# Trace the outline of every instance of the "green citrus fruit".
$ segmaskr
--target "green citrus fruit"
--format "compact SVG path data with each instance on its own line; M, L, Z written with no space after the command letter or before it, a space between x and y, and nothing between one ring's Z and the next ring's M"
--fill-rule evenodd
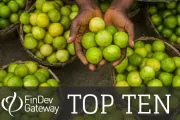
M177 68L175 72L175 75L180 75L180 68Z
M41 60L42 60L46 57L42 55L40 51L36 51L35 55L37 55L35 56Z
M140 76L139 72L135 71L133 71L129 73L127 77L127 81L130 86L133 87L138 87L142 84L142 80Z
M155 71L152 67L146 66L140 70L140 76L143 80L148 81L149 81L155 78Z
M53 79L49 79L48 81L47 79L47 83L52 87L58 87L59 86L59 82L58 84L57 80Z
M167 72L172 72L176 69L176 65L173 59L174 58L165 58L165 59L161 61L161 69Z
M70 35L70 30L66 31L64 34L64 38L65 36L66 40L68 40Z
M147 59L145 64L147 65L145 66L150 66L151 67L156 71L158 71L160 68L160 63L157 59L153 58L149 58L151 59Z
M176 56L177 57L173 57L173 59L175 63L177 68L179 68L180 66L180 57Z
M45 1L42 6L42 10L44 13L48 13L51 9L52 10L56 8L53 2L51 1Z
M139 41L135 42L134 48L136 49L137 48L145 47L145 45L143 41Z
M176 27L175 32L176 35L179 36L180 36L180 27Z
M166 4L166 6L168 9L172 9L176 8L176 6L177 2L170 2Z
M35 6L37 10L41 10L42 8L42 6L46 0L36 0L35 5Z
M61 20L60 21L60 22L63 26L64 30L68 30L70 28L71 22L71 18L70 20L69 16L62 16Z
M163 25L159 25L157 28L158 32L161 33L161 32L164 27Z
M126 75L122 74L117 74L116 78L116 82L122 81L126 81Z
M24 9L26 4L26 0L15 0L17 3L20 9Z
M169 39L170 42L176 42L177 41L177 37L176 34L173 33Z
M39 72L45 75L47 80L48 78L49 80L50 75L49 71L46 69L42 69L44 68L40 69L36 72Z
M0 7L0 17L3 18L9 18L11 14L11 9L7 6L4 6Z
M34 26L37 25L36 23L38 15L40 14L37 13L32 13L30 17L30 24Z
M152 23L157 26L161 24L162 22L162 18L159 14L155 14L151 16Z
M26 25L29 24L30 20L30 16L29 13L25 12L23 12L20 16L20 21L21 23Z
M88 61L92 64L97 64L102 60L103 56L102 52L99 48L95 47L92 47L88 49L86 53L86 57Z
M148 84L147 86L150 87L162 87L163 85L161 81L157 79L153 79L155 80L151 80Z
M53 47L59 50L62 49L64 49L67 45L67 40L64 38L66 37L60 36L59 37L55 37L53 40Z
M32 75L28 75L23 79L24 83L24 87L28 88L29 87L37 87L39 84L38 78L36 76Z
M63 32L63 26L59 23L53 23L51 24L50 25L48 31L51 36L55 37L60 36Z
M4 19L0 18L0 29L4 29L8 27L10 24L10 22L6 19Z
M119 73L124 73L124 72L126 69L128 65L128 58L126 57L119 65L115 66L116 72Z
M38 40L41 40L45 37L46 33L45 29L42 28L37 26L33 26L35 27L32 27L32 33L34 38Z
M32 61L29 61L24 64L28 67L29 71L29 74L33 74L37 71L38 67L37 63L36 63Z
M61 10L60 11L63 16L69 16L71 13L71 9L69 7L65 6L61 7Z
M142 62L143 61L143 57L140 55L136 53L132 54L132 55L128 57L129 61L130 64L135 66L139 66Z
M140 55L145 58L147 55L147 50L143 47L141 48L137 48L135 49L135 53L139 54Z
M127 51L126 56L128 57L134 53L133 49L129 47L127 47Z
M18 12L19 8L19 7L16 1L10 1L8 4L9 9L10 8L13 13L14 13Z
M59 60L57 61L64 62L65 62L69 60L70 56L68 51L64 49L60 50L59 49L56 53L56 58Z
M15 69L18 64L14 63L11 63L8 68L8 72L11 73L13 73Z
M48 56L52 54L53 50L52 46L48 44L45 44L41 46L40 51L41 52L43 56Z
M158 10L156 6L152 5L154 6L150 6L149 9L149 13L152 15L156 13L157 13Z
M91 32L87 32L89 33L84 34L81 41L82 46L86 49L88 49L92 47L96 47L97 45L95 39L95 33Z
M4 78L7 76L7 72L4 70L0 70L0 82L3 82Z
M16 75L22 77L23 77L29 74L29 70L27 66L24 64L18 64L15 68L14 72L15 74Z
M50 63L57 63L58 61L56 57L56 53L52 53L51 55L47 57L47 61Z
M106 30L100 30L95 36L96 43L100 46L102 47L106 47L110 45L112 42L112 34Z
M108 26L104 29L108 31L113 35L117 32L117 30L114 26L110 25L111 26Z
M167 54L166 56L166 53L162 52L156 52L154 53L153 54L153 58L158 59L156 60L160 61L166 58Z
M91 31L95 33L99 32L99 31L104 29L105 27L105 23L103 19L99 17L96 17L92 19L91 20L89 24L89 27Z
M45 74L44 76L44 74L40 72L36 72L35 74L34 72L34 75L37 79L39 82L39 83L43 83L46 82L47 78Z
M40 15L39 13L36 19L36 23L39 27L43 27L43 28L47 27L49 23L49 19L48 15L44 13L40 13Z
M56 23L60 21L61 17L61 15L59 11L55 9L51 10L48 12L48 14L49 18L51 22Z
M17 76L13 76L9 78L7 83L8 87L22 87L23 85L23 79L22 81L21 77Z
M8 80L13 76L15 75L12 73L8 73L5 78L4 77L3 84L4 86L8 86Z
M126 32L122 32L118 31L120 32L116 32L114 36L114 41L113 41L115 45L119 46L121 48L126 48L128 45L128 39L129 41L128 34Z
M159 76L159 81L160 79L163 84L163 86L168 87L166 86L170 86L173 80L173 75L169 73L165 72L161 72Z
M53 43L53 39L55 39L47 32L44 38L44 43L48 44L52 44Z
M24 42L24 44L25 48L29 49L33 49L37 47L37 40L33 38L35 37L30 37L32 36L28 37L25 37Z
M26 33L31 33L32 29L31 25L24 25L23 27L23 31Z
M164 52L165 50L165 45L163 41L157 40L153 42L152 47L153 52Z
M180 75L177 75L173 77L173 79L172 86L175 87L179 87L180 85Z
M164 19L164 23L165 27L172 29L176 27L177 24L177 20L176 16L170 15L168 16Z
M75 53L75 48L74 43L71 43L67 45L67 49L71 56L72 54L73 56L77 53Z
M130 72L134 71L138 69L137 66L136 66L129 64L126 69L129 73Z
M119 81L118 83L117 81L116 87L129 87L129 85L127 81Z
M172 29L164 28L163 28L161 32L162 36L166 38L170 38L171 37L173 33Z

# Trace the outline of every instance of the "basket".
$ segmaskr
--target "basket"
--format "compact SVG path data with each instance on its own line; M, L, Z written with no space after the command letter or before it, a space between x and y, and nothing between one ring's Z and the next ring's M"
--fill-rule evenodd
M163 37L162 36L158 31L152 22L151 17L150 19L150 15L148 11L149 7L149 5L148 3L145 11L145 14L147 18L147 22L146 20L148 26L150 26L153 30L154 33L160 38L168 42L178 49L179 51L180 49L180 44L177 44L169 41Z
M7 36L9 34L14 32L19 26L20 22L16 22L16 23L9 25L7 28L0 30L0 36ZM32 4L32 0L26 0L26 6L25 11L29 9Z
M133 18L135 16L140 12L140 8L136 9L136 10L129 13L128 14L129 18Z
M68 62L60 63L61 62L57 63L50 63L43 61L37 57L28 49L24 47L24 35L23 28L23 24L21 24L20 27L19 31L17 32L19 32L20 40L21 44L22 44L25 51L29 56L30 58L43 65L51 67L63 67L67 65L68 64L72 63L76 58L76 56L71 56L70 60L66 61ZM29 12L30 12L34 10L35 8L34 4L29 10L26 11Z
M166 47L166 53L167 51L168 55L173 56L180 56L180 52L172 45L169 43L165 41L162 42L164 42ZM141 38L134 40L137 41L145 41L147 43L151 43L156 40L161 40L163 39L152 37L139 37ZM115 69L112 69L111 77L113 84L114 87L116 83L116 73ZM116 92L117 99L118 97L119 99L123 105L127 105L127 102L124 100L122 100L119 94L119 93ZM148 116L162 116L167 114L165 113L162 113L158 114L151 114ZM172 112L175 110L171 111Z

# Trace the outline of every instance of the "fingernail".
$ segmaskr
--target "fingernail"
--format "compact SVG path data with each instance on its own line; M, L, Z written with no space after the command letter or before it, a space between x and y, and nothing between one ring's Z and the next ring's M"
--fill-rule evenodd
M69 37L68 41L71 41L71 37Z

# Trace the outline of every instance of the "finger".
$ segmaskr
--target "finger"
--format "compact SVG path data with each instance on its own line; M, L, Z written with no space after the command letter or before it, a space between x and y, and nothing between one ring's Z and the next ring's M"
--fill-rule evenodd
M129 20L127 20L125 27L125 29L127 32L129 36L129 45L132 49L134 46L134 37L135 39L134 30L134 24Z
M79 27L78 22L77 20L79 19L74 19L71 25L70 30L70 36L68 42L69 43L71 43L76 40L76 36L78 32Z
M98 65L97 69L101 69L102 67L103 66L108 63L104 58Z
M94 71L96 70L96 66L92 64L89 64L89 70Z
M126 58L126 54L127 50L126 48L122 49L121 54L121 55L120 59L119 59L112 63L113 66L117 66L119 64Z
M81 38L82 37L78 36L75 41L75 48L76 54L80 60L84 65L87 65L88 63L87 59L86 59L82 49L81 43L80 42Z
M108 11L107 11L104 16L104 19L106 26L112 25L112 21Z

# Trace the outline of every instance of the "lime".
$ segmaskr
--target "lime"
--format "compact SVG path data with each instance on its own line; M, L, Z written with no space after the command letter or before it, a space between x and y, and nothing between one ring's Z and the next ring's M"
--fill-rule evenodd
M6 4L4 2L0 2L0 7L4 6Z
M67 45L67 40L64 38L66 37L60 36L53 39L53 47L59 50L62 49L64 49Z
M130 86L133 87L138 87L142 84L142 80L140 76L139 72L135 71L133 71L129 73L127 77L127 81Z
M72 12L69 17L70 17L71 21L72 20L78 15L78 12Z
M157 26L161 24L162 22L162 18L159 14L155 14L151 16L152 22L153 24Z
M15 75L12 73L8 73L5 78L4 77L3 84L4 86L8 86L8 82L9 78L10 78Z
M180 44L180 37L178 37L176 43L179 44Z
M26 34L24 38L32 36L30 37L32 37L34 36L30 33L29 33L27 34Z
M165 50L165 45L163 41L157 40L152 43L152 48L153 52L164 52Z
M33 38L35 37L30 37L32 36L28 37L25 37L24 42L24 44L25 48L29 49L33 49L37 47L37 40Z
M177 68L175 72L175 75L180 75L180 68Z
M19 10L19 7L16 1L10 1L8 4L8 6L14 14L15 13Z
M147 50L143 47L139 48L141 47L135 49L135 53L136 53L140 55L145 58L147 55Z
M47 27L49 23L49 19L48 15L44 13L40 13L40 15L39 13L36 19L36 23L39 27L43 27L43 28Z
M46 57L42 55L40 51L36 51L35 55L37 55L35 56L42 60Z
M13 23L15 23L19 21L19 15L15 13L13 14L11 14L10 18L10 22Z
M133 49L129 47L127 47L127 51L126 56L128 57L134 53Z
M130 72L134 71L138 69L137 66L136 66L129 64L126 69L129 73Z
M26 4L26 0L16 0L17 3L20 9L24 9Z
M15 67L14 71L15 75L22 77L23 77L29 74L29 70L27 66L24 64L19 64Z
M154 5L152 6L150 6L149 9L149 13L152 15L156 13L157 13L158 10L156 6Z
M24 25L23 27L23 31L26 33L31 33L32 29L31 25Z
M2 3L3 1L6 5L10 0L2 0Z
M47 61L50 63L57 63L58 61L56 57L56 53L52 53L51 55L47 57Z
M71 24L71 20L70 20L69 16L62 16L61 20L60 21L60 22L63 26L64 30L68 30Z
M112 34L106 30L100 30L95 36L95 40L98 45L102 47L106 47L110 45L112 42Z
M34 25L38 25L36 23L38 15L40 14L37 13L32 13L30 17L30 21L31 25L36 26Z
M116 77L116 82L122 81L126 81L126 75L122 74L118 74Z
M4 70L0 70L0 82L3 82L4 78L7 76L7 72Z
M42 11L45 13L47 13L52 10L56 8L53 2L51 1L45 1L42 6Z
M177 41L177 37L176 34L173 33L169 39L170 42L176 42Z
M157 59L153 58L149 58L151 59L147 59L145 64L147 65L145 66L150 66L151 67L156 71L158 71L160 68L160 63Z
M24 87L28 88L29 87L37 87L39 84L38 78L36 76L32 75L28 75L23 79L24 83Z
M37 71L38 67L37 63L36 63L32 61L29 61L24 64L28 67L29 71L29 74L33 74Z
M63 32L63 26L59 23L53 23L51 24L50 25L48 31L51 36L55 37L60 36Z
M38 40L41 40L45 37L46 33L45 29L42 28L37 26L33 26L35 27L32 27L32 33L34 38Z
M61 8L63 6L63 2L59 0L55 0L55 1Z
M55 9L53 9L49 11L48 14L49 18L51 22L56 23L60 21L61 17L61 15L59 11Z
M75 118L74 116L72 120L84 120L84 117L80 116L75 116Z
M88 61L92 64L97 64L102 60L103 56L102 52L99 48L95 47L92 47L88 49L86 53L86 57Z
M166 3L166 7L169 9L173 9L177 7L176 6L177 2L168 2L170 3Z
M86 49L88 49L92 47L96 47L97 45L95 39L95 33L91 32L87 32L89 33L84 34L81 41L82 46Z
M139 67L140 68L144 68L146 65L145 66L146 60L149 58L144 58L143 61Z
M52 46L48 44L45 44L41 46L40 51L41 52L43 56L48 56L52 54L53 50Z
M117 81L116 87L129 87L129 85L127 81L119 81L118 83Z
M120 58L121 56L121 49L116 45L111 45L107 47L103 50L103 55L105 59L111 62L116 60Z
M100 8L103 13L105 13L109 6L109 3L107 2L103 2L100 4Z
M165 58L165 59L161 61L161 69L167 72L172 72L176 69L176 65L173 59L174 58Z
M20 22L23 24L27 24L25 25L29 24L30 20L30 16L29 13L25 12L23 12L20 16Z
M173 82L172 83L173 87L179 87L180 85L180 75L177 75L173 77Z
M146 66L140 70L140 76L143 80L148 81L149 81L155 78L155 71L152 67Z
M150 87L162 87L163 86L162 82L158 79L153 79L155 80L152 80L149 82L147 86Z
M115 45L119 46L121 48L126 48L128 45L128 38L129 40L128 35L126 32L116 32L114 36L114 41L113 41Z
M173 59L175 63L177 68L179 68L180 66L180 57L176 56L174 57L173 58Z
M9 18L11 14L11 9L7 6L4 6L0 7L0 17L3 18Z
M180 12L180 3L178 3L176 7L176 8L179 14Z
M136 49L137 48L145 47L145 45L143 41L139 41L135 42L134 48Z
M50 75L49 71L46 69L42 69L44 68L40 69L36 72L39 72L45 75L47 80L48 78L49 80Z
M55 39L47 32L44 38L44 43L48 44L52 44L53 43L53 39Z
M129 61L130 64L135 66L139 66L142 62L143 61L143 57L140 55L136 53L132 54L132 55L128 57Z
M114 26L110 25L111 26L108 26L104 29L108 31L113 35L117 32L117 30Z
M166 58L166 53L162 52L156 52L154 53L153 54L153 58L158 59L156 60L160 61Z
M71 6L71 11L74 12L79 12L79 7L75 4Z
M74 57L75 53L75 48L74 43L71 43L67 45L67 49L71 56L72 54Z
M36 0L35 5L35 6L37 10L41 10L42 8L43 3L47 0Z
M180 25L180 14L178 14L177 16L176 14L177 19L177 23L179 27Z
M71 13L71 9L69 7L65 6L61 7L61 10L60 11L63 16L69 16Z
M105 27L105 23L103 19L99 17L94 17L96 18L91 19L89 25L90 30L95 33L99 32L99 31L104 29Z
M70 35L70 30L66 31L64 34L64 38L65 36L66 40L68 40Z
M8 72L11 73L13 73L15 68L16 68L17 64L15 63L11 63L8 68Z
M157 28L158 32L160 33L162 30L164 26L163 25L159 25Z
M177 20L176 16L170 15L168 16L164 19L164 23L165 27L172 29L176 27L177 24Z
M124 72L126 69L128 65L128 58L126 57L119 65L115 66L116 72L119 73L124 73Z
M52 87L58 87L59 86L59 82L58 84L57 80L53 79L49 79L48 81L47 79L47 83Z
M165 7L165 2L158 2L157 7L160 9L164 9Z
M180 27L176 27L175 32L176 35L179 36L180 36Z
M172 30L167 28L163 28L161 32L162 36L166 38L168 38L172 36L173 32Z
M5 112L1 112L0 115L0 119L5 120L13 120L13 117L8 114L10 113L3 111Z
M56 58L59 60L57 61L64 62L65 62L69 60L70 56L68 51L64 49L60 50L59 49L56 53Z
M169 73L165 72L161 72L159 76L159 81L160 79L163 84L163 86L168 87L166 86L170 86L173 80L173 75Z
M8 87L22 87L23 85L23 80L18 76L13 76L9 78L7 83Z

